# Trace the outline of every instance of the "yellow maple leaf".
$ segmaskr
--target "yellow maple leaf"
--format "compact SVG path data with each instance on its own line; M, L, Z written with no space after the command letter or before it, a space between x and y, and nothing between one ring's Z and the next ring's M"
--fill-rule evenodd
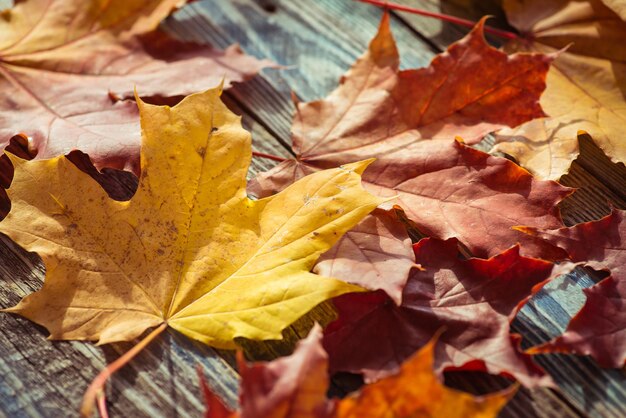
M356 163L308 176L276 196L256 201L250 200L245 191L247 170L251 159L251 135L241 127L240 118L229 111L220 99L220 88L189 96L175 107L147 105L138 99L142 128L141 175L138 190L129 202L112 201L98 184L64 157L30 162L11 156L16 172L9 194L13 209L0 226L0 231L43 258L47 271L43 289L28 296L8 311L18 313L48 328L52 339L98 340L100 344L136 338L148 328L166 324L189 337L220 348L234 348L233 338L281 339L281 330L321 301L359 288L332 278L319 276L309 272L320 254L330 248L348 230L382 201L362 189L359 175L369 162Z

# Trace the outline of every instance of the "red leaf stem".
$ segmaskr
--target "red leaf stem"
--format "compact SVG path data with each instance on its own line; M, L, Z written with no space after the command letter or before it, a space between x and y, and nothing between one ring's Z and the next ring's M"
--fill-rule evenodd
M97 393L97 403L98 411L100 415L101 418L109 418L108 411L106 405L106 396L103 390Z
M467 27L474 27L477 22L453 16L424 10L395 3L379 0L355 0L361 2L386 8L420 15L433 18ZM515 33L487 26L485 26L484 31L488 33L508 39L517 39L520 37Z
M252 155L258 157L269 159L280 162L282 162L286 160L285 158L273 155L255 151L252 151Z
M167 328L167 323L164 322L143 339L115 361L104 368L92 382L85 393L80 411L81 417L91 417L94 404L97 403L101 418L105 418L109 415L106 411L105 399L103 389L106 382L114 373L128 363L152 341Z

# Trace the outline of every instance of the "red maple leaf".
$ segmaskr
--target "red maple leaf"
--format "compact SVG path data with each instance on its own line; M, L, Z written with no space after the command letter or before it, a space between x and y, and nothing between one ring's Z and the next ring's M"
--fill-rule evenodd
M475 143L490 131L544 115L537 102L545 84L545 75L552 58L541 54L517 54L509 56L489 46L483 38L483 20L464 39L450 46L446 52L437 56L427 68L400 71L398 53L385 15L367 53L359 59L342 79L339 87L325 99L298 105L293 127L293 147L298 159L285 161L269 172L260 174L249 190L258 196L266 196L284 188L298 178L317 170L373 157L377 159L363 176L365 188L382 196L397 196L397 202L425 234L443 239L458 237L475 256L491 257L521 241L524 255L552 257L547 247L510 228L521 224L545 228L559 228L562 223L554 205L570 192L556 183L537 181L527 172L509 161L491 156L454 141L454 136L460 136L469 143Z
M527 387L552 384L551 378L531 361L531 356L518 351L520 336L510 333L510 322L524 303L550 279L562 270L547 261L519 256L519 247L514 247L489 259L461 259L456 239L444 241L427 238L414 245L416 260L425 270L414 269L403 293L401 306L397 306L381 291L365 294L350 294L334 299L340 317L328 326L325 332L324 345L329 354L331 371L347 371L365 374L368 379L376 379L398 368L402 361L429 341L442 326L445 330L438 342L435 363L438 371L457 369L483 370L493 374L501 374L514 377Z

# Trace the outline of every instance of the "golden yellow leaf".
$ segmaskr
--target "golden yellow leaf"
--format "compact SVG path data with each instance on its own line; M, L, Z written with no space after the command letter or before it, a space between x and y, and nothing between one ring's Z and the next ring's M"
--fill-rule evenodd
M623 128L626 123L626 22L599 0L556 0L548 2L541 0L506 0L504 4L510 23L528 38L510 43L506 48L517 51L552 52L568 47L554 62L548 74L546 90L541 99L541 106L549 117L535 120L524 124L518 128L501 130L497 136L497 149L513 156L526 168L537 176L548 179L557 179L567 171L579 152L577 134L581 130L588 132L600 148L615 161L626 161L626 143L623 139Z
M348 230L382 201L362 189L359 178L368 161L320 172L305 178L275 196L253 202L245 195L246 175L251 157L250 135L241 126L239 117L231 113L219 99L221 88L189 96L175 107L147 105L138 99L142 129L141 174L138 191L129 202L112 201L98 184L63 157L38 161L25 161L11 156L16 174L9 192L13 207L9 215L0 225L0 231L43 258L47 271L43 288L9 309L47 327L53 339L87 339L103 343L133 339L149 328L165 323L189 337L217 347L233 348L233 338L279 339L283 328L325 299L361 288L309 272L320 254L327 250Z

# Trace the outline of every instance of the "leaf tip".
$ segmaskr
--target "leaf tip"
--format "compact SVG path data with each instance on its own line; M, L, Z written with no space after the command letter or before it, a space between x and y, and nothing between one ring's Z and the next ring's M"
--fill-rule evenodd
M145 107L146 103L143 101L139 95L139 93L136 85L135 84L133 91L134 97L137 104L138 108L140 112L141 113Z
M352 163L346 164L341 165L340 167L341 169L357 173L357 174L362 175L366 168L373 163L376 159L375 158L372 158L368 159Z
M217 95L220 96L222 95L226 81L226 74L224 74L221 79L218 85L213 89L208 89L211 90L215 90L217 91Z
M386 9L380 21L377 33L370 43L368 49L371 56L376 63L381 66L390 66L396 68L399 64L399 55L393 34L392 35L390 24L390 14Z

